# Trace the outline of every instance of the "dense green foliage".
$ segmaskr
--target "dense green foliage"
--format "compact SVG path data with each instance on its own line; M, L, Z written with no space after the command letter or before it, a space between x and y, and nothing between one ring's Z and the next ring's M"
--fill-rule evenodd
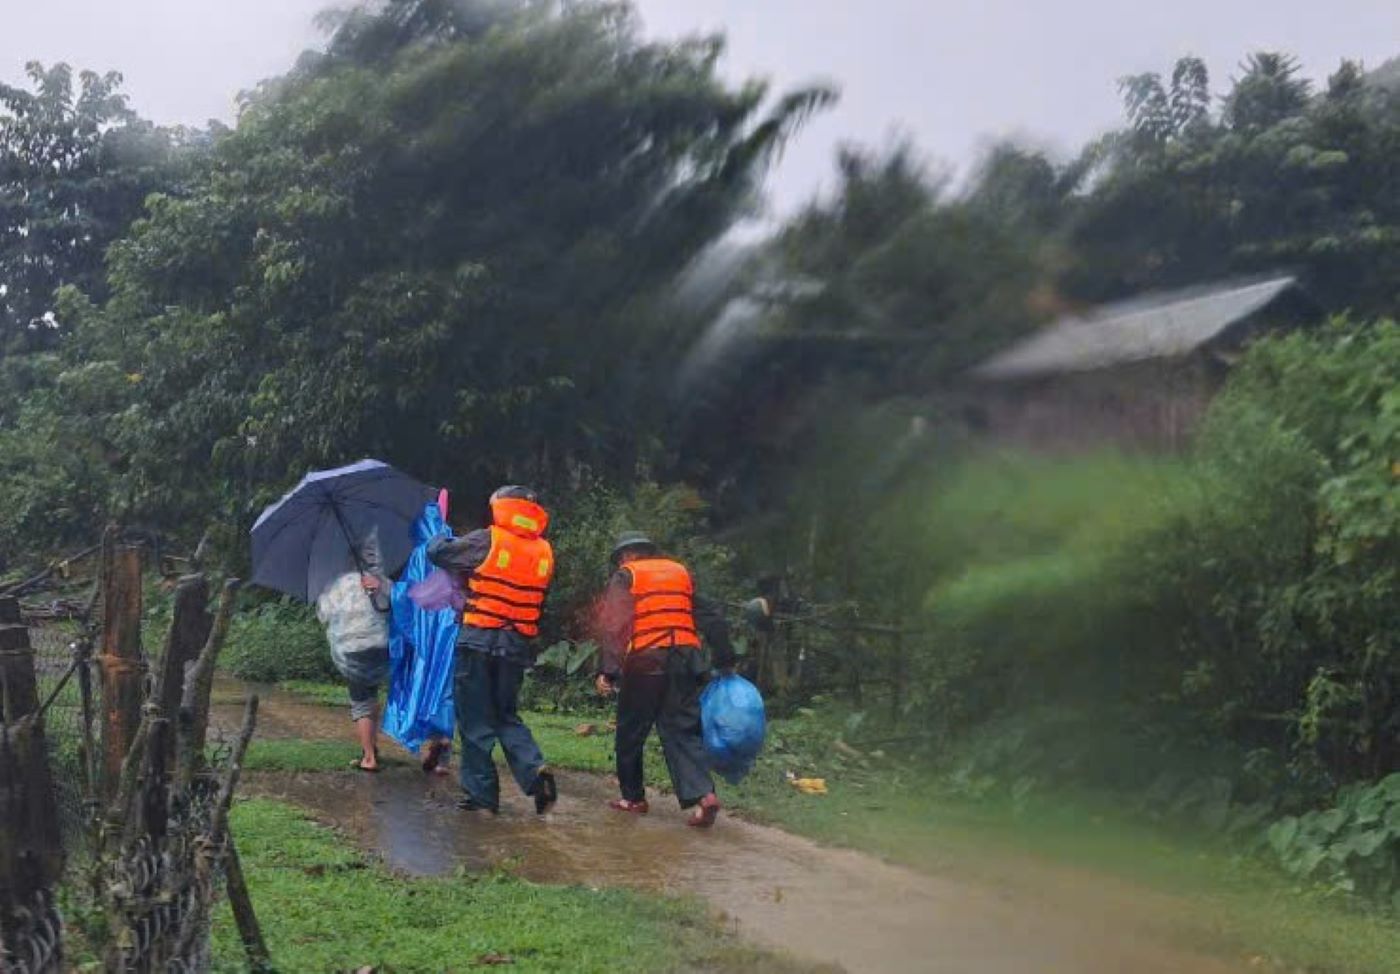
M136 116L120 92L121 75L80 72L75 89L73 70L63 63L48 68L35 61L26 66L33 90L0 84L0 283L0 366L7 355L52 346L66 324L56 315L55 292L60 285L75 285L99 297L107 292L102 258L106 249L140 212L146 193L171 181L177 134L160 130Z
M656 292L747 208L766 160L825 94L820 90L789 95L767 109L763 86L728 89L714 75L719 43L643 44L625 7L585 4L554 11L543 5L468 4L488 25L458 23L457 5L440 5L434 30L400 38L399 49L379 56L333 53L258 93L181 193L152 197L147 214L111 252L111 299L99 309L72 295L79 327L72 348L85 368L130 378L104 424L125 504L167 526L221 513L241 527L294 473L359 454L377 456L475 496L504 480L561 486L583 473L624 481L650 450L647 402L661 379L645 367L671 338L654 308Z
M1334 888L1387 900L1400 907L1400 773L1393 774L1373 785L1353 785L1343 790L1332 807L1278 820L1268 831L1268 843L1290 873L1303 879L1328 881Z
M1168 90L1154 74L1125 80L1125 93L1135 128L1092 148L1083 170L1096 176L1090 192L1073 202L1069 228L1071 263L1064 279L1067 290L1094 300L1152 286L1195 283L1225 274L1293 266L1301 272L1309 292L1329 310L1393 314L1400 287L1400 106L1395 91L1370 81L1353 62L1344 63L1315 96L1292 58L1272 53L1251 55L1224 98L1221 115L1213 115L1203 66L1191 58L1178 63Z
M1179 458L1035 457L978 453L910 472L871 509L872 518L893 528L820 534L836 560L813 562L817 575L835 575L842 565L880 559L898 584L878 584L862 573L854 594L889 618L916 620L930 629L917 652L916 706L947 733L1011 713L1022 723L1026 765L1048 765L1052 751L1090 775L1145 786L1163 761L1142 758L1170 743L1215 755L1205 767L1237 774L1251 746L1292 754L1294 773L1275 783L1298 801L1297 787L1326 787L1325 780L1380 774L1396 766L1396 745L1397 565L1394 457L1400 449L1395 392L1400 383L1397 325L1383 323L1363 328L1346 325L1257 343L1213 408L1193 455ZM1122 727L1125 737L1105 737L1104 725Z
M221 656L221 665L240 679L256 682L278 682L286 680L334 679L337 675L332 663L325 632L310 607L280 599L252 606L234 617L226 646Z

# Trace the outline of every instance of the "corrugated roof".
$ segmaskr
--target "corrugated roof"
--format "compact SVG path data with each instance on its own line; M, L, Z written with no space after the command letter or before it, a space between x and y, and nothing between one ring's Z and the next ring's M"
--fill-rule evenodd
M1018 379L1064 372L1087 371L1151 359L1180 357L1200 348L1233 324L1256 314L1295 284L1294 277L1284 276L1242 285L1237 283L1181 291L1104 306L1088 315L1065 318L995 356L973 370L973 375L992 380Z

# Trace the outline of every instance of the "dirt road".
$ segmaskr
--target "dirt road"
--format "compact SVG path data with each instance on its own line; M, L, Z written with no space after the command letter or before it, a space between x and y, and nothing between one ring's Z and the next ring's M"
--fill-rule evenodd
M560 778L562 800L550 816L541 817L510 787L499 818L455 810L456 789L449 779L429 778L413 767L397 766L378 776L343 773L252 775L247 791L292 801L342 829L393 867L417 875L502 867L538 882L627 887L701 896L746 938L808 959L839 964L851 972L947 972L951 974L1222 974L1242 968L1187 948L1173 947L1159 940L1164 897L1107 880L1091 891L1077 872L1048 877L1040 891L920 873L848 850L826 848L785 832L727 817L709 834L687 829L674 803L661 797L647 818L625 816L604 807L614 788L600 776L564 773ZM276 694L265 696L261 727L268 736L341 737L348 731L341 713ZM220 710L231 723L234 707Z

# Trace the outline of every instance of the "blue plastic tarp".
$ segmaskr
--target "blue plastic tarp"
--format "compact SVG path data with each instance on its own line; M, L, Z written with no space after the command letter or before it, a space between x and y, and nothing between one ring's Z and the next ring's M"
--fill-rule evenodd
M452 692L456 641L460 622L458 614L450 608L430 611L419 608L407 593L434 570L426 554L429 542L448 531L436 502L427 504L412 528L415 546L399 581L393 585L390 644L390 683L383 721L384 731L408 750L416 750L432 737L451 738L456 723Z
M707 685L701 695L701 709L703 741L714 770L727 780L736 784L750 771L763 746L766 734L766 719L764 703L759 690L744 677L732 673L717 677Z

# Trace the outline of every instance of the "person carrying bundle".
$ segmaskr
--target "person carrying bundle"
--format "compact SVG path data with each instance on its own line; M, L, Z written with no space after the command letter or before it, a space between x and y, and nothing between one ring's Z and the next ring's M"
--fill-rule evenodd
M616 761L621 797L609 803L613 809L639 815L649 811L644 784L643 750L653 725L657 728L676 797L683 809L694 808L687 824L699 828L712 827L720 810L702 738L699 692L709 668L701 640L711 648L716 669L731 671L735 660L726 622L715 604L696 595L689 570L678 561L662 556L656 544L638 531L622 534L611 555L613 574L600 606L601 667L595 684L600 695L618 694Z

